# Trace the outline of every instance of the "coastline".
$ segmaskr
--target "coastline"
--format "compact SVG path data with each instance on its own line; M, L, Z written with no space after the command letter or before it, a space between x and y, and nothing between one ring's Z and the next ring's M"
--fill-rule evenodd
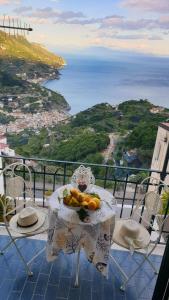
M68 101L71 107L71 114L75 114L99 103L106 102L112 105L117 105L127 100L136 99L134 100L147 99L155 105L160 106L161 104L169 108L167 96L169 92L169 87L167 79L168 77L168 68L167 64L162 64L161 68L159 68L159 61L155 58L151 61L148 62L143 59L142 63L136 59L136 65L130 64L124 57L124 62L113 59L94 59L90 57L86 58L84 55L74 57L67 55L66 59L68 62L68 66L64 68L60 71L61 75L60 80L54 81L48 80L45 84L46 87L54 91L59 91Z

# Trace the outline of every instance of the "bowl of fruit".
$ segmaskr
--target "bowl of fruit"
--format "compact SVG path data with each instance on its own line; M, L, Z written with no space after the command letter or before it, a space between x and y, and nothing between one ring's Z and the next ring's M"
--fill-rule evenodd
M70 190L66 189L63 192L63 204L69 208L77 211L81 209L83 209L87 211L95 211L101 208L101 200L98 194L92 193L86 193L82 192L75 188L71 188Z

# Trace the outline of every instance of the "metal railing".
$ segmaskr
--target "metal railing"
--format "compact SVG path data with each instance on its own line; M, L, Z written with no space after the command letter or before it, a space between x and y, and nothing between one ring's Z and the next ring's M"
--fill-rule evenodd
M72 175L74 171L79 165L83 164L91 168L96 180L96 184L105 188L112 192L117 201L118 207L118 211L119 217L127 217L131 216L134 206L134 205L137 200L137 193L140 182L146 177L155 175L164 180L167 175L168 177L169 172L165 174L157 170L138 168L110 165L105 165L88 163L78 162L63 161L43 159L19 157L12 157L0 155L1 164L0 165L0 170L4 169L7 164L11 164L12 162L21 161L26 164L31 168L33 183L32 190L35 201L40 201L41 205L47 206L47 203L45 194L47 190L53 191L60 186L69 183ZM17 170L18 174L26 180L27 178L27 172L24 167L23 169ZM6 178L4 178L4 190L6 190ZM167 214L169 203L164 214L165 215ZM152 185L149 183L145 185L148 190L148 185Z

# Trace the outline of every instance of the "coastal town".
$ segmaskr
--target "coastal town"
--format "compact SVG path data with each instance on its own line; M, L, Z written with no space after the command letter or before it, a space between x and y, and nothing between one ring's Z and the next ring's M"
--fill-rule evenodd
M16 111L11 113L8 113L8 116L12 116L12 117L16 118L15 121L12 121L7 124L0 125L0 134L11 133L15 133L15 134L19 133L25 129L29 128L37 130L46 127L46 128L51 127L55 125L59 122L62 121L66 121L69 117L69 115L64 112L56 110L52 110L54 111L44 112L33 114L29 113L25 114L20 111Z

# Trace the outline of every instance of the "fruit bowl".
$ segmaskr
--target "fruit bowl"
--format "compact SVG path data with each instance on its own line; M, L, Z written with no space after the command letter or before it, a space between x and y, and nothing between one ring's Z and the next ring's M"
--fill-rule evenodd
M101 208L101 200L98 194L90 193L84 193L75 188L71 188L70 191L67 189L66 188L63 192L63 204L67 207L76 211L78 211L82 209L86 211L95 211Z

